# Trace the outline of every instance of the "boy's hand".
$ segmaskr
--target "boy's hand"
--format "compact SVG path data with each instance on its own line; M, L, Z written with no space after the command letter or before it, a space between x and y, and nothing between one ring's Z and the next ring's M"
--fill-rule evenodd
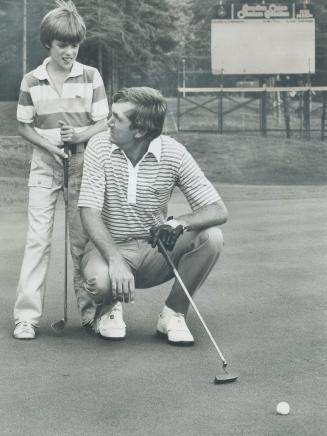
M57 122L60 126L60 130L61 140L64 142L72 143L76 143L78 142L78 138L77 137L76 132L73 126L66 124L62 121Z
M48 151L53 157L60 166L63 166L63 159L69 158L68 157L67 153L66 155L63 149L55 146L50 147L52 148L48 148Z

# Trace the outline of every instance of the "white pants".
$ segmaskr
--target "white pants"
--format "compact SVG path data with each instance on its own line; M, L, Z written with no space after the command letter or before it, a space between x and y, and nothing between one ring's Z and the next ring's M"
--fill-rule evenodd
M25 250L17 291L17 296L14 311L15 324L24 321L30 322L35 327L39 326L43 308L47 274L49 265L54 221L55 209L59 194L62 189L63 170L48 153L34 149L29 180L28 229ZM83 230L77 205L82 175L84 148L78 146L77 153L69 157L68 213L70 246L74 269L74 286L77 299L77 303L82 319L82 324L86 324L94 318L94 304L83 288L83 280L80 269L80 264L87 238Z

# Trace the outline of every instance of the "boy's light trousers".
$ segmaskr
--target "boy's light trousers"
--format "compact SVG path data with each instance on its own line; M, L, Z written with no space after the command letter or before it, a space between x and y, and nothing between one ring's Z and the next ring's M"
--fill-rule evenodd
M62 188L63 176L63 170L50 154L35 148L33 155L29 180L28 226L26 244L17 291L17 296L14 311L15 324L25 320L38 328L43 310L47 274L50 258L56 204ZM77 299L77 303L81 316L82 324L87 324L93 320L95 309L92 301L83 287L83 279L81 275L80 264L87 238L83 230L77 205L82 175L84 148L82 144L77 146L76 154L72 154L69 158L68 212L70 248L74 267L74 287ZM52 292L63 292L63 281L59 280ZM55 261L63 264L64 252L61 257Z

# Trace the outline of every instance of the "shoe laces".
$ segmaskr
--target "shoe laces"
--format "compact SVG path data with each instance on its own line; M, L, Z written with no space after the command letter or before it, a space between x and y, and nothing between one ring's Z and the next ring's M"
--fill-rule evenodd
M26 321L23 321L18 324L21 324L24 328L28 328L32 326L31 325L30 323Z
M114 306L110 312L110 313L115 312L121 312L121 309L118 304Z
M34 328L32 326L28 321L22 321L18 323L18 326L21 326L22 329L26 331L27 329L28 331Z
M104 318L114 319L116 314L118 314L117 315L121 313L121 306L118 304L116 304L112 309L103 315L103 319Z
M181 324L181 323L185 323L185 315L181 313L175 313L171 316L175 317L177 322Z

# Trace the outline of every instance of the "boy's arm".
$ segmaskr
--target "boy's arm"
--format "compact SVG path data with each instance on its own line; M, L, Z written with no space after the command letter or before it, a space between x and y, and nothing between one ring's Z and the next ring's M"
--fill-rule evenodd
M71 125L66 125L63 121L59 121L60 126L61 130L61 137L62 141L70 143L75 144L86 142L93 136L98 133L108 129L107 122L107 118L100 120L91 125L86 129L78 133L75 130Z
M39 135L35 130L30 124L26 123L19 122L18 132L22 137L30 142L34 145L39 147L48 152L52 154L56 161L62 166L62 159L68 157L64 152L64 150L52 144L46 139Z
M77 133L72 126L60 122L61 128L61 139L72 144L85 143L93 136L108 129L107 119L109 112L108 102L105 89L101 75L97 69L93 69L93 77L92 88L93 86L92 104L90 116L94 123L81 132Z

